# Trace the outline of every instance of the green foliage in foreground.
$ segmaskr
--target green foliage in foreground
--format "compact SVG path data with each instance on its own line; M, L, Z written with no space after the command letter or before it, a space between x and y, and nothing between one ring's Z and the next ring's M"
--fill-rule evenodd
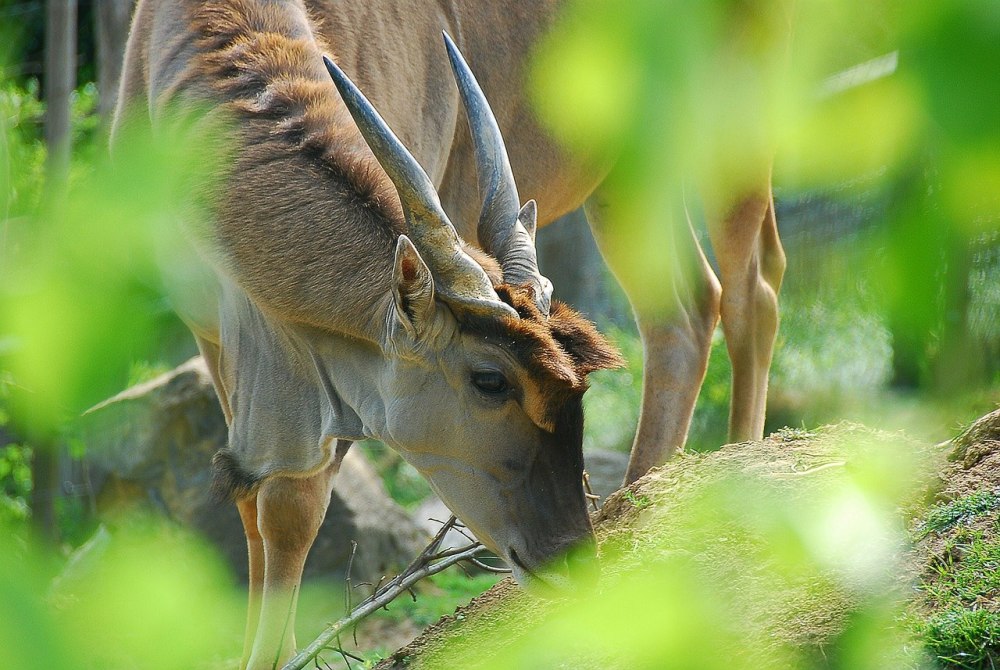
M803 188L877 171L891 185L928 166L936 172L933 203L915 195L883 239L886 261L877 273L859 265L847 274L873 274L873 284L912 318L908 328L931 333L939 316L941 239L951 245L995 227L998 150L996 12L993 0L911 3L884 14L882 2L802 3L789 69L781 3L654 3L592 2L559 27L534 74L544 117L585 153L600 154L613 145L626 147L613 180L633 207L620 230L629 271L649 286L663 264L664 223L675 210L662 186L688 177L720 192L758 176L742 172L780 143L789 148L777 180L794 173ZM890 522L905 456L892 457L850 472L848 486L819 492L804 500L726 479L657 518L662 535L626 538L644 550L645 571L626 569L608 579L607 599L564 608L532 629L522 648L487 659L497 667L545 667L561 655L590 651L635 668L815 667L884 668L922 662L896 624L897 604L885 568L899 534ZM96 143L79 148L68 190L45 194L37 96L4 85L0 88L0 188L4 246L0 299L0 367L12 372L18 396L3 404L27 435L55 436L65 418L122 387L134 360L156 360L164 307L159 264L183 272L192 269L157 230L189 215L190 194L212 159L177 139L129 138L112 166ZM0 612L0 653L0 666L15 668L191 668L238 647L245 596L199 541L172 530L129 525L118 530L98 565L54 589L52 577L64 568L56 554L0 527ZM984 648L995 640L995 619L973 610L968 598L996 572L995 545L974 537L963 540L968 562L941 596L948 609L934 625L934 652L957 663L985 662ZM816 103L814 84L830 72L899 47L915 56L911 70L851 93L826 108ZM842 605L848 625L819 658L800 655L765 624L777 621L779 634L817 611L808 606L837 592L853 593L859 606ZM593 418L589 441L599 442L602 420L615 425L615 444L631 439L619 417L637 411L637 355L627 376L609 375L604 403L587 408ZM4 491L20 510L29 492L24 440L4 450ZM712 430L724 430L725 356L717 339L706 385ZM854 346L837 354L819 334L809 346L826 368L850 360L863 370ZM836 311L813 310L802 315L803 332L816 333L843 319ZM843 35L864 35L868 48L839 50ZM816 365L811 354L805 366L775 369L793 376ZM887 40L871 36L887 23L898 25ZM78 125L77 140L95 127L90 116ZM852 344L872 342L867 323ZM911 179L910 193L927 193L920 179ZM730 28L748 25L735 42Z
M217 656L221 640L237 639L242 627L244 597L218 559L200 540L175 527L153 519L129 519L113 530L96 536L93 549L65 567L45 548L29 541L0 543L0 602L4 614L0 628L0 666L25 670L48 668L141 668L148 670L202 667ZM0 526L0 536L7 538L7 529Z

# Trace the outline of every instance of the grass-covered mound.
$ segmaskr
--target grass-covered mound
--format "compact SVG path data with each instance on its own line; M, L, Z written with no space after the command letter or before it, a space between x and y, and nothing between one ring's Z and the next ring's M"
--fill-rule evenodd
M914 603L913 622L922 635L929 651L946 667L992 669L1000 665L1000 409L982 418L955 440L948 464L942 471L943 486L936 502L914 525L915 556L920 568L919 596Z
M597 591L556 602L529 597L507 579L382 662L379 668L772 668L827 667L853 668L990 667L997 658L1000 551L996 539L1000 496L998 431L983 430L989 416L955 441L956 448L917 443L904 436L843 424L811 432L786 430L759 442L730 445L714 453L682 456L611 497L595 519L605 570Z

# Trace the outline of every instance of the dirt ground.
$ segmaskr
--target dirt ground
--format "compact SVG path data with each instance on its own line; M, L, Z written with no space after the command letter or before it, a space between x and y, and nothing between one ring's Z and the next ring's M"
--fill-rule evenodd
M727 591L725 612L741 612L735 646L743 656L738 667L783 667L777 659L795 657L797 665L821 667L844 663L844 638L857 638L858 618L882 610L866 603L876 591L879 603L901 603L900 611L915 612L916 624L896 615L881 628L891 628L901 650L909 650L907 663L894 663L891 643L885 652L892 667L948 666L920 643L922 623L944 605L933 597L936 579L949 579L942 567L962 560L947 527L931 533L923 516L983 490L1000 492L1000 410L982 419L949 444L920 444L901 434L875 431L851 423L807 431L786 429L761 441L729 445L713 453L684 455L609 498L594 520L605 566L599 591L619 589L652 566L697 565L697 574ZM565 602L539 600L524 593L508 579L425 630L421 635L378 665L378 669L401 668L475 667L508 657L540 630L550 630L554 612L567 611ZM842 543L830 545L832 555L850 545L845 564L861 568L824 567L821 555L818 569L793 575L776 568L782 557L769 546L777 536L767 529L788 519L791 527L824 523L822 500L842 500L845 492L861 491L886 504L902 542L883 543L879 530L869 531L864 510L847 517ZM596 651L584 641L530 667L602 668L639 666L613 650ZM963 518L964 525L997 536L997 509ZM1000 611L1000 593L979 593L969 607ZM972 641L988 652L991 643ZM992 667L984 663L952 667ZM732 499L718 507L713 501Z

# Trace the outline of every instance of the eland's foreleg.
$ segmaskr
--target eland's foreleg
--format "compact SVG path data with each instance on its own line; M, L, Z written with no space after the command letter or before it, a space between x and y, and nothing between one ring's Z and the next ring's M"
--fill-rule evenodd
M253 635L253 644L244 666L250 670L280 668L295 652L294 624L297 601L305 560L325 516L332 489L332 477L340 463L332 463L314 476L303 478L273 477L261 484L255 499L257 529L260 539L258 546L263 558L263 575L255 598L254 569L254 544L251 540L252 532L248 532L248 543L250 547L251 587L248 633ZM255 609L259 611L259 619L254 632L252 620ZM241 504L241 516L250 510L250 504Z
M778 233L770 184L766 188L741 198L714 217L710 214L709 233L718 263L722 286L721 321L732 366L732 389L729 424L729 439L733 442L763 438L769 372L778 324L778 295L786 263Z
M720 290L718 282L683 214L674 222L664 222L661 238L669 248L657 249L663 260L654 267L634 267L634 260L628 250L630 244L648 244L648 242L616 238L616 223L603 221L614 216L613 210L593 199L588 203L587 212L603 255L628 296L633 307L644 350L643 397L639 421L625 480L627 484L642 476L650 468L661 464L683 447L686 441L693 411L706 372L713 331L718 322Z
M237 506L243 525L247 541L249 572L249 592L247 620L241 664L240 668L246 668L249 661L260 618L261 602L264 579L264 554L263 541L258 528L257 494L254 494L237 502Z

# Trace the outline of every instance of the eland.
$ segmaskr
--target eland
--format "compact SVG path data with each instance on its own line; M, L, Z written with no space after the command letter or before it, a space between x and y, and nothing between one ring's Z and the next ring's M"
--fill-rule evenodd
M528 587L560 588L594 579L595 549L582 483L582 400L589 372L622 365L621 356L584 317L552 298L552 285L539 271L534 245L535 229L582 205L598 188L608 169L576 165L537 123L522 89L531 48L555 21L555 2L503 6L485 1L139 0L130 33L112 141L126 123L162 124L170 111L187 109L228 120L216 141L226 157L214 178L210 226L181 226L206 269L204 299L177 301L208 365L229 426L228 446L214 457L216 485L237 504L246 532L250 567L249 613L242 668L270 668L294 654L294 612L304 561L327 509L334 473L352 441L376 437L400 453L480 539L510 565L517 580ZM784 256L777 236L769 182L735 196L727 216L709 226L720 270L721 284L686 226L683 241L698 251L695 275L663 284L669 314L636 312L645 352L643 408L627 476L630 481L683 446L720 314L735 372L730 431L734 440L760 437ZM604 226L598 206L588 205L593 226Z

